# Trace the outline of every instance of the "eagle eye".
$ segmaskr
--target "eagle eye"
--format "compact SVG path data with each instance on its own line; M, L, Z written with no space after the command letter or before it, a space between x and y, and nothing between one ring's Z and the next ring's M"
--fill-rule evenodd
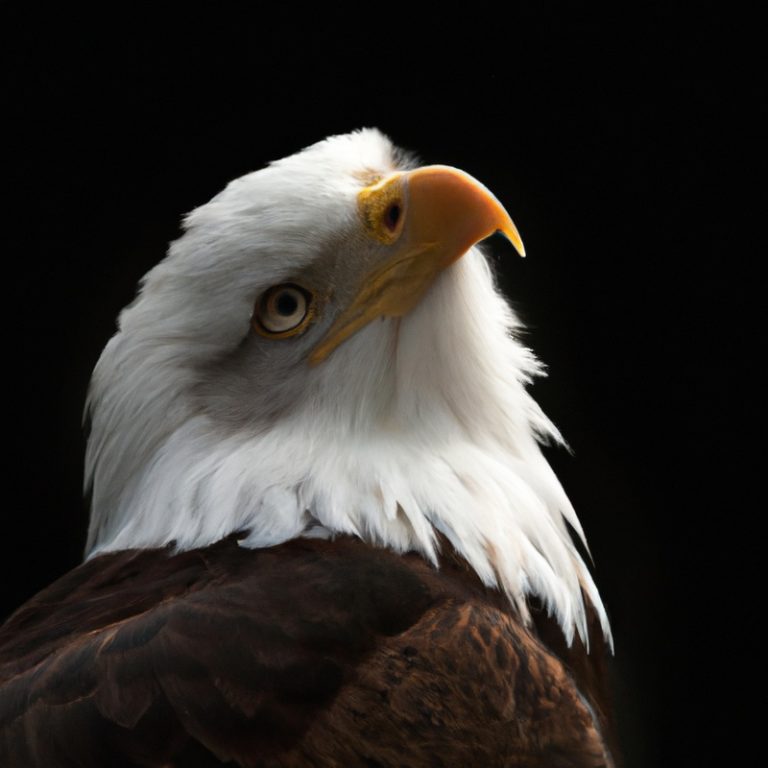
M257 300L253 318L253 328L262 335L271 338L283 338L295 335L303 331L311 320L314 312L313 296L310 292L295 284L282 284L268 289Z

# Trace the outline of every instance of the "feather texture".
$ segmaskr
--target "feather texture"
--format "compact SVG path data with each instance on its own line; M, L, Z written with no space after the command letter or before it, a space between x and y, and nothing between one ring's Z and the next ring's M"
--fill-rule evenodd
M416 554L400 556L345 536L334 542L301 540L250 552L231 538L208 548L174 555L165 549L98 555L54 584L17 612L0 631L0 763L8 768L181 765L192 768L226 765L268 768L295 766L517 766L528 768L595 768L613 765L600 662L605 652L597 620L589 625L595 647L589 673L571 659L585 657L581 646L576 654L545 648L546 629L528 631L500 593L486 588L446 542L439 572Z

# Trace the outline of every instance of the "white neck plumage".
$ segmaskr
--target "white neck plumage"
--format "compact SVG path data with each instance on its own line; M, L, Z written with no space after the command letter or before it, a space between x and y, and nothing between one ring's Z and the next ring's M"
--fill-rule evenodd
M299 536L347 533L399 552L415 550L435 562L436 530L444 534L486 584L501 587L526 618L525 596L535 594L556 618L570 644L575 629L586 642L587 631L582 589L596 608L606 636L610 639L609 624L592 578L570 539L564 519L581 535L580 524L560 484L538 448L538 439L561 439L524 387L541 370L533 355L513 337L517 321L496 290L484 257L476 248L439 277L427 296L405 319L376 321L342 345L318 369L311 389L294 410L271 423L233 428L216 420L193 394L195 362L212 353L209 345L165 337L160 320L152 315L152 296L145 296L121 315L121 331L110 341L95 371L89 402L92 424L87 457L87 479L93 490L88 556L119 549L163 546L173 542L179 550L206 546L236 531L248 531L243 545L264 548Z

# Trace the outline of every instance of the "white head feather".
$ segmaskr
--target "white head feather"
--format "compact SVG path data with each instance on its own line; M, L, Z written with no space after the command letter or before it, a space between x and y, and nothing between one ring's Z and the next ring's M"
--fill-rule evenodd
M364 327L314 368L304 362L313 340L274 342L249 332L255 299L266 289L320 265L329 280L342 280L351 259L349 230L357 225L355 203L362 173L385 174L403 167L404 159L377 130L365 130L327 140L230 183L223 192L185 217L185 234L171 245L167 258L144 277L138 299L120 314L118 331L108 343L94 371L88 403L92 423L86 458L86 482L93 496L87 555L128 548L158 547L173 543L180 550L206 546L236 531L248 531L242 545L264 548L302 535L352 534L399 552L417 550L435 563L436 531L441 531L487 584L501 587L526 618L525 596L536 594L556 617L570 643L575 630L587 638L582 588L597 609L606 638L611 638L608 622L593 580L571 540L565 520L584 538L576 514L538 446L539 440L561 438L524 387L542 368L515 337L518 321L496 288L484 256L476 247L440 275L416 308L401 320L381 319Z

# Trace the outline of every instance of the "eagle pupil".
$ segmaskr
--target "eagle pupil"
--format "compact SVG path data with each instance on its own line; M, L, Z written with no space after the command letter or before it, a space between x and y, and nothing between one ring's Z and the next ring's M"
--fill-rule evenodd
M290 317L295 313L298 307L298 300L294 294L289 292L283 292L278 296L276 303L277 312L284 317Z
M394 230L399 220L401 213L401 207L397 204L393 204L386 210L385 221L386 225L390 230Z

